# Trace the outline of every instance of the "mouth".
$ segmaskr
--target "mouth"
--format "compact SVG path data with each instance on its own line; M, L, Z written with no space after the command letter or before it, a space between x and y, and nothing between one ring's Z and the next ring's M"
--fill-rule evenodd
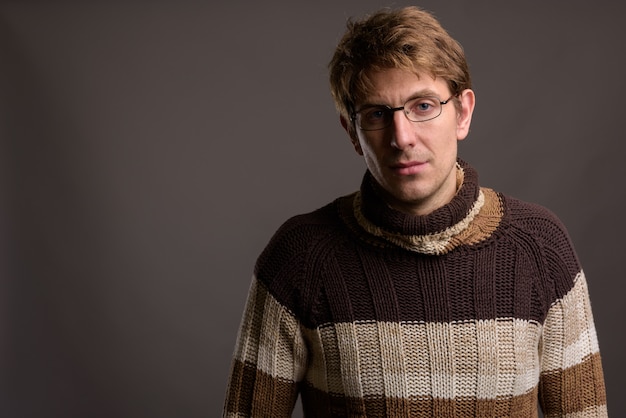
M408 162L400 162L392 164L390 167L392 171L399 175L412 175L420 173L425 167L427 163L419 161L410 161Z

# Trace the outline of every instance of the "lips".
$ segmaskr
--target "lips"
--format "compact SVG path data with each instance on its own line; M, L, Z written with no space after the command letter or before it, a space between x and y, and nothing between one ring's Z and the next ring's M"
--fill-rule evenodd
M410 175L417 174L423 170L426 165L426 162L414 161L408 162L401 162L393 164L390 167L396 174L401 175Z

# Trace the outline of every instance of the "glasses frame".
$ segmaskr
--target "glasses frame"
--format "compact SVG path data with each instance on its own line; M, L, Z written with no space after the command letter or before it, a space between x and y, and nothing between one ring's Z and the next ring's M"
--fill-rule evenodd
M448 99L441 101L437 96L423 96L409 99L401 106L395 108L387 105L374 105L365 107L353 112L350 118L354 125L363 131L376 131L388 128L392 123L394 117L390 117L388 123L384 126L377 128L372 128L366 129L357 124L356 118L358 113L366 109L377 107L385 108L388 114L392 116L396 112L402 110L408 121L415 123L419 123L429 121L439 117L442 113L444 105L450 102L450 101L459 94L452 94ZM417 99L433 99L439 102L440 105L438 114L430 118L417 121L410 119L406 110L406 103Z

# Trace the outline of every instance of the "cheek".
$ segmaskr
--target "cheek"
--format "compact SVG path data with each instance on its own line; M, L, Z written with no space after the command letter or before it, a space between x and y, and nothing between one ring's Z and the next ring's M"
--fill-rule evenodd
M366 157L369 155L375 155L375 144L368 138L360 134L354 141L353 139L355 149L360 155Z
M362 141L360 144L361 149L361 153L367 161L375 161L378 159L378 155L379 153L376 148L372 146L373 145L365 141Z
M434 136L434 140L430 142L432 146L437 148L440 152L444 152L448 151L452 152L456 150L458 143L457 130L455 125L449 124L451 125L447 125Z
M370 149L365 149L363 155L365 164L371 173L376 173L381 174L383 170L384 165L382 161L382 157Z

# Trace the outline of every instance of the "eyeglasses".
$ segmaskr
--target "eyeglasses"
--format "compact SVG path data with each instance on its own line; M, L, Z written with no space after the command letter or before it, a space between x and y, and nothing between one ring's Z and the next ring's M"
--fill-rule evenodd
M455 95L451 95L447 100L443 101L436 97L419 97L408 100L403 106L394 108L384 105L379 105L367 106L353 113L351 119L361 130L368 131L378 130L386 128L390 126L395 112L401 110L408 120L414 122L425 122L437 118L442 112L442 107L450 101Z

